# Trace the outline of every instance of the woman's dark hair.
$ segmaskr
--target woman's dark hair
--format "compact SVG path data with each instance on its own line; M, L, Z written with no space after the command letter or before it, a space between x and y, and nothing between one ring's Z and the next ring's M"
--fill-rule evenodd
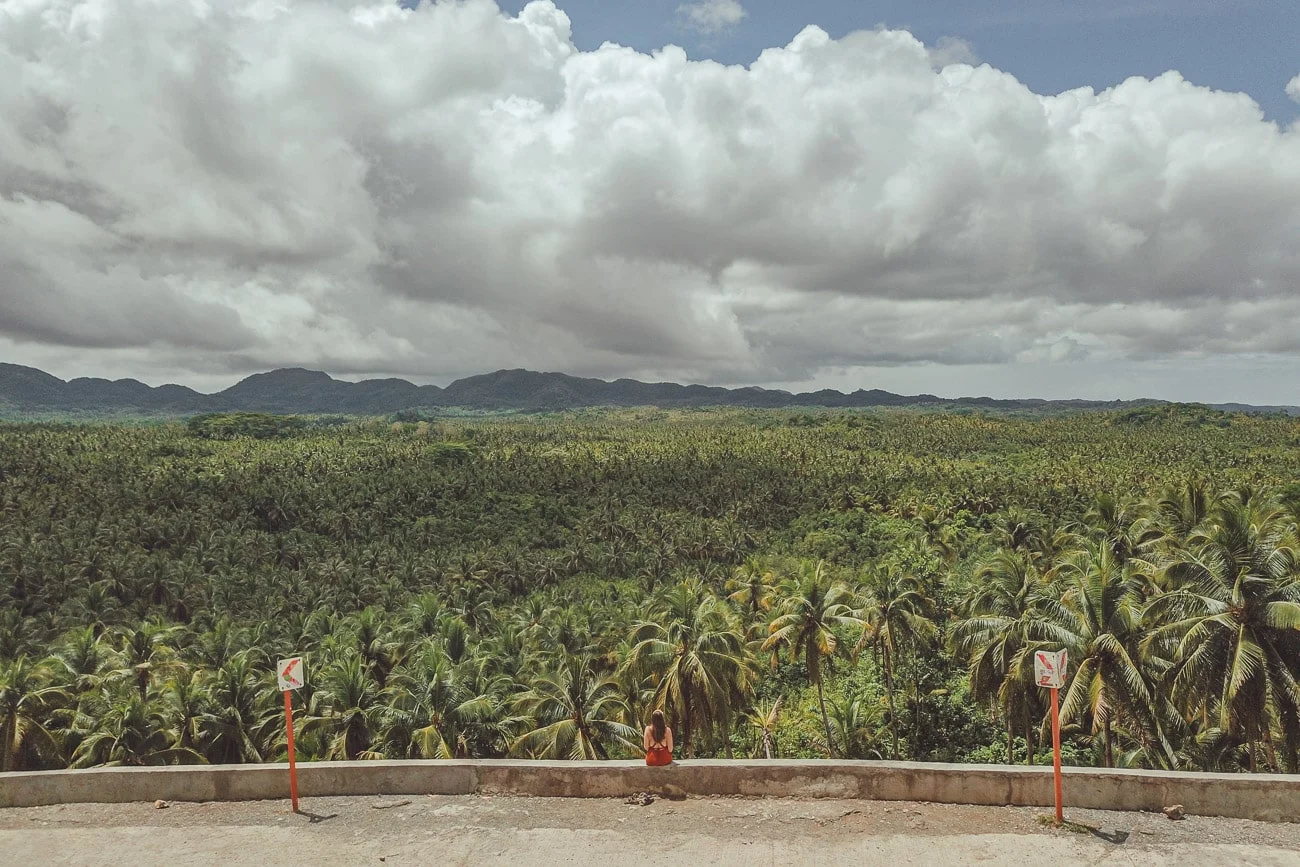
M666 727L665 718L662 710L656 710L652 712L651 723L651 730L653 742L662 744L666 734Z

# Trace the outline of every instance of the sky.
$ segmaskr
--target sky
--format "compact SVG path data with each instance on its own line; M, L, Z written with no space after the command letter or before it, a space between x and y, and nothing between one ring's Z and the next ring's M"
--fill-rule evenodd
M1300 404L1300 4L1285 0L1148 0L932 2L697 0L406 3L360 0L0 0L0 360L36 366L61 376L125 376L215 390L270 367L307 366L351 380L386 375L437 383L505 367L781 388L876 388L950 396L1134 398Z

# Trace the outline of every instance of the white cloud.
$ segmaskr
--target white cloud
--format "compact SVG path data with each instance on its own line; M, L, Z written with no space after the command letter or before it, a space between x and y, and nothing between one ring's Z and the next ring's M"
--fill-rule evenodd
M1300 73L1288 82L1286 89L1287 94L1296 102L1300 102Z
M678 13L690 28L706 35L712 34L736 26L747 17L747 12L738 0L694 0L678 7Z
M568 17L547 1L509 17L487 0L399 7L383 0L27 0L0 4L0 343L10 360L64 358L95 368L209 377L283 364L308 364L344 374L391 373L441 379L506 366L717 381L802 381L828 370L907 364L1064 364L1260 356L1300 359L1300 299L1300 131L1269 124L1248 96L1199 88L1175 74L1043 97L992 67L935 62L934 51L904 31L856 32L836 41L812 27L743 68L691 61L676 47L647 55L610 44L586 53L573 47Z
M950 36L941 36L928 51L931 63L934 67L939 68L954 64L976 65L979 61L978 56L972 44L963 38Z

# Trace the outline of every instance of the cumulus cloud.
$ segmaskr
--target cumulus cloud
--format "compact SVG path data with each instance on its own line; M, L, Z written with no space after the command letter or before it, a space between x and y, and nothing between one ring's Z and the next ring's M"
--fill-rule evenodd
M939 68L954 64L964 64L973 65L979 62L977 54L972 44L968 41L959 37L947 36L941 36L928 51L932 66Z
M1288 82L1286 89L1287 94L1296 102L1300 102L1300 73Z
M379 0L13 0L0 6L0 338L37 359L62 346L93 362L128 359L206 375L301 363L341 373L450 377L505 366L733 382L794 381L831 369L904 364L1015 364L1299 354L1300 133L1266 122L1250 97L1200 88L1175 74L1044 96L945 43L929 48L905 31L855 32L835 41L815 26L743 67L691 61L675 46L648 55L609 43L587 53L574 48L567 16L545 0L509 16L487 0L402 6Z
M700 33L708 35L736 26L747 16L747 12L738 0L694 0L678 7L678 13L684 20L687 26Z

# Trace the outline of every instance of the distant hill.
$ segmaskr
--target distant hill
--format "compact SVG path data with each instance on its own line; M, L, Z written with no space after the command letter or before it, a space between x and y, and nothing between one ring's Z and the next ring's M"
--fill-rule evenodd
M1008 400L979 397L943 398L928 394L902 395L876 389L845 393L829 389L805 393L750 387L732 389L665 382L647 383L629 379L611 381L516 369L468 377L441 388L432 385L418 386L401 379L377 379L354 383L337 380L323 372L291 367L253 375L223 391L208 395L174 384L152 387L133 379L114 380L81 377L67 382L35 368L0 363L0 406L20 411L186 414L233 410L284 413L377 415L418 408L453 408L536 411L604 407L655 406L665 408L718 406L760 408L801 407L856 408L889 407L1044 411L1133 409L1167 403L1159 400L1105 401L1020 399ZM1300 416L1300 408L1229 404L1213 408L1243 412L1279 412Z

